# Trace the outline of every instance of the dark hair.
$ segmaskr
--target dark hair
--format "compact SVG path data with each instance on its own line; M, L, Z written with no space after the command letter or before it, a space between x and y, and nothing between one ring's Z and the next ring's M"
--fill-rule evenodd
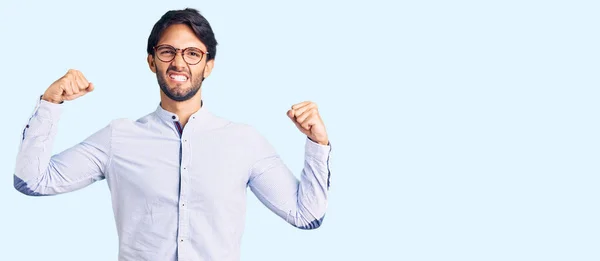
M187 8L183 10L171 10L167 12L158 20L154 26L148 39L147 52L149 54L154 55L154 49L153 49L158 42L165 29L171 25L178 24L185 24L189 26L200 40L207 48L208 53L207 60L215 59L217 42L209 22L195 9L191 8Z

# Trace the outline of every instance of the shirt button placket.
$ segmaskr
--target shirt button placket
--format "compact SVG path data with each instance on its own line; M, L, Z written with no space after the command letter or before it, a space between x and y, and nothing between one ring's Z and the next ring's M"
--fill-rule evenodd
M181 155L180 176L180 180L179 211L179 223L178 254L181 261L181 258L185 258L185 254L188 250L186 248L189 239L188 236L189 229L188 224L188 214L186 202L187 198L188 190L187 190L189 183L188 184L189 178L188 169L187 165L189 161L188 154L189 156L189 143L187 138L182 134L181 143Z

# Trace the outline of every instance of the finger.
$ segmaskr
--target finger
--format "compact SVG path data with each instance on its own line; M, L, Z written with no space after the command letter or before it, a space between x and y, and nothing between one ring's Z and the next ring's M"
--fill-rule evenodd
M86 90L88 92L92 92L95 88L93 84L94 83L89 82L89 84Z
M71 88L70 82L66 77L62 80L61 84L61 88L63 89L65 96L69 96L73 95L72 86Z
M296 117L297 117L302 114L308 110L314 109L316 108L316 104L312 103L309 103L295 110L295 113Z
M307 119L315 114L315 110L307 110L301 114L296 116L296 121L301 124L305 122Z
M296 110L297 109L306 105L311 102L309 101L305 101L294 105L292 105L292 109Z
M294 110L298 110L309 105L310 104L312 103L310 102L301 102L303 103L299 103L292 106L293 111Z
M292 121L296 126L297 128L302 129L302 127L297 121L294 115L294 111L292 110L288 110L287 115Z
M82 77L82 73L79 71L75 70L73 73L74 77L75 80L79 89L82 90L86 89L88 86L88 84L86 80Z
M68 100L73 100L84 95L86 93L81 92L80 93L71 95L69 96L65 96L65 99Z
M78 94L74 94L74 97L71 98L74 99L80 97L93 91L94 89L94 85L91 83L89 83L88 87L84 89L81 89Z
M89 84L90 86L91 82L89 82L85 76L79 71L78 72L79 76L83 81L85 85L84 87L87 88L89 88Z
M77 86L78 91L82 91L86 89L88 85L84 81L79 75L76 75L74 76L75 82Z
M76 78L72 73L70 76L70 83L73 93L74 94L78 94L80 90L79 89L78 84L76 80Z
M308 130L312 129L310 128L315 125L316 121L314 117L310 117L312 118L309 118L303 122L302 121L301 125L304 129Z
M295 121L293 121L296 127L301 130L305 130L305 129L302 125Z
M77 85L73 70L71 69L65 76L66 86L70 91L71 95L76 94L78 91Z

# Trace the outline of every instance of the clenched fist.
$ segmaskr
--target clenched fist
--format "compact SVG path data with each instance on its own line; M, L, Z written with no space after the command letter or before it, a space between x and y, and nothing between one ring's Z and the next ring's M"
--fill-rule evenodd
M293 105L287 113L288 117L292 120L300 131L313 141L318 143L322 145L328 145L329 143L328 136L323 122L319 114L317 106L314 102L306 101Z
M92 83L87 80L80 71L70 69L65 75L50 85L43 95L41 99L54 103L61 103L66 100L73 100L93 91L94 87Z

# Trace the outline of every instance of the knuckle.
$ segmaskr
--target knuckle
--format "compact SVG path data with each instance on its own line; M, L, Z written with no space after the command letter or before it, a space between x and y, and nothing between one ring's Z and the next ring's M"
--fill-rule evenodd
M73 78L77 76L78 75L78 71L73 69L71 69L67 74L68 76Z
M61 79L59 83L64 87L67 87L65 86L69 85L70 80L69 79L68 77L65 77Z

